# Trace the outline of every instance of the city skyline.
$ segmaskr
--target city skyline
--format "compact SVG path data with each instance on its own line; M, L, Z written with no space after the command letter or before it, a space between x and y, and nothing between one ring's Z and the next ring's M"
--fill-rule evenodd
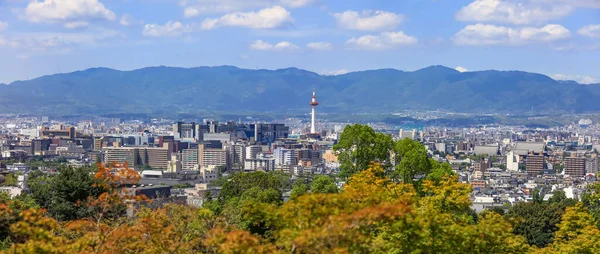
M81 1L0 1L0 62L0 84L49 74L69 72L99 66L125 70L162 65L187 67L200 66L233 65L245 68L261 68L272 69L295 67L330 75L369 69L392 68L404 70L415 70L425 66L441 64L463 71L495 69L502 70L519 70L542 73L557 79L569 79L584 83L597 83L600 76L592 62L600 57L600 1L530 0L526 1L494 0L443 1L408 1L391 4L385 1L348 1L344 2L307 0L223 1L192 0L186 1L117 1L87 0Z

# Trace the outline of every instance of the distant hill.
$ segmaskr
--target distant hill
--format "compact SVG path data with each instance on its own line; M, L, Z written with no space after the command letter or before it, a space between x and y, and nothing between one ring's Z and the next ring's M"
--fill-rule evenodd
M200 111L265 112L306 112L312 89L316 89L322 112L389 112L403 110L427 110L442 109L465 112L510 112L529 111L533 108L538 112L561 110L571 112L600 112L600 85L582 85L575 82L556 81L546 75L516 71L494 71L460 72L444 66L433 66L411 72L389 69L362 71L334 76L327 76L295 68L272 70L250 70L229 66L184 68L166 67L160 66L128 71L122 71L105 68L94 68L70 73L50 75L0 86L0 112L56 115L77 114L184 112L191 113Z

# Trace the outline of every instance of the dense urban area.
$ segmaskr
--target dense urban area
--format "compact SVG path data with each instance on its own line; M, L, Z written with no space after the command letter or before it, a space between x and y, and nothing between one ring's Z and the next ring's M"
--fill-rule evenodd
M533 128L495 124L465 127L426 126L415 130L381 123L351 124L319 120L316 113L318 102L313 91L310 119L291 118L265 123L248 117L237 121L153 119L126 120L106 117L63 117L4 115L0 117L0 198L2 249L20 252L100 251L110 253L128 250L155 252L258 252L297 251L302 253L321 252L327 249L354 252L409 252L414 249L447 250L452 253L481 252L528 252L593 253L599 250L597 241L600 212L596 182L599 165L600 126L588 119L555 128ZM177 248L155 240L147 246L135 245L149 240L140 235L131 236L133 240L122 242L120 234L148 233L138 227L158 232L165 230ZM415 208L429 205L434 209L406 217ZM443 226L452 226L458 232L448 233ZM124 223L125 218L138 218L137 222ZM38 222L44 215L53 222Z

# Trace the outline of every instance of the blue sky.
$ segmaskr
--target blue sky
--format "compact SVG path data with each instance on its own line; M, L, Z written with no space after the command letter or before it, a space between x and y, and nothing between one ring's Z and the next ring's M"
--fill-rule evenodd
M385 68L412 70L438 64L469 71L493 69L504 70L521 70L546 74L559 79L571 79L586 83L600 82L600 0L120 0L0 0L0 82L8 83L17 80L34 78L42 75L79 70L99 66L125 70L158 65L190 67L197 66L233 65L245 68L276 68L296 67L324 74L335 74L359 70Z

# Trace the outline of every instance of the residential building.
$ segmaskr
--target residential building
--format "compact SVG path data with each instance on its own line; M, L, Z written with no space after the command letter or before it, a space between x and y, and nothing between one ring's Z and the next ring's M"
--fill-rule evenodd
M582 177L585 175L586 169L585 165L586 163L586 159L581 157L568 157L564 159L564 174L567 175L574 177Z

